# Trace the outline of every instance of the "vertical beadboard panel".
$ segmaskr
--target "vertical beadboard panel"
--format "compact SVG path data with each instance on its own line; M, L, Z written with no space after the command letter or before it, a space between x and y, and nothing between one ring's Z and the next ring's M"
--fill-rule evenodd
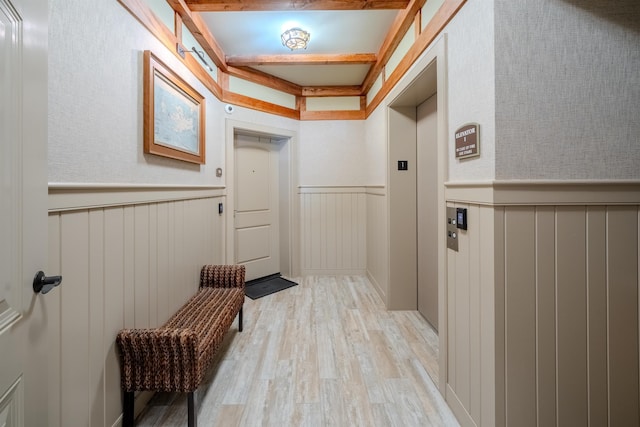
M104 209L104 228L105 232L104 249L104 285L104 326L103 345L105 350L104 377L105 389L105 419L107 425L118 417L122 411L118 354L114 338L119 330L124 328L124 271L124 231L125 227L124 216L124 211L122 207Z
M504 365L500 360L500 343L496 341L496 367L504 366L506 425L527 425L536 418L530 414L534 408L538 426L559 425L640 425L639 366L640 360L639 291L640 219L638 206L557 206L505 207L504 239L496 229L496 261L504 259L506 327ZM495 424L500 426L500 370L496 374L497 417ZM500 319L499 283L501 278L496 274L496 319ZM500 325L496 325L496 339L500 339ZM531 222L533 218L535 225L532 233ZM536 320L533 329L530 319ZM536 336L533 345L530 336Z
M479 355L480 363L480 388L475 392L479 393L481 412L475 423L481 426L497 426L496 417L496 402L495 397L498 390L497 384L496 361L500 353L497 349L497 325L501 323L496 308L495 298L500 292L496 289L499 278L496 274L497 269L494 264L496 262L494 258L495 245L493 236L497 234L495 225L496 217L493 207L481 206L479 210L478 232L479 232L478 244L480 271L480 294L479 307L480 343Z
M459 326L456 315L457 311L457 301L456 297L457 291L457 282L456 273L458 269L457 264L458 258L453 250L447 249L448 260L447 265L447 278L448 282L446 288L448 305L447 310L447 330L448 335L447 340L448 344L447 355L447 381L454 389L457 395L458 377L456 357L458 351L457 344L458 340L457 337Z
M170 310L170 281L169 276L171 259L169 255L169 251L170 245L169 240L170 224L168 204L164 203L157 206L157 228L158 232L157 243L157 320L159 324L166 322L172 313Z
M150 248L149 239L150 232L149 213L149 205L137 205L134 209L134 294L135 307L134 328L146 328L151 327L149 314L150 310L149 273Z
M310 258L306 260L307 262L306 266L311 269L318 270L322 269L321 261L322 259L322 249L321 245L322 237L322 214L321 195L311 194L309 195L310 223Z
M123 267L124 297L124 328L135 328L135 291L134 282L135 284L134 267L135 262L134 255L135 243L134 234L135 227L134 218L134 206L125 206L123 209L123 217L124 221L122 231L124 239L123 244L123 258L124 262Z
M505 209L505 293L506 373L506 425L511 426L536 426L536 369L535 352L536 335L535 312L535 220L533 211L525 207L510 207Z
M52 371L49 381L51 426L77 425L112 426L122 412L119 365L115 342L116 333L124 327L156 326L164 322L197 289L200 266L206 263L222 262L224 245L212 241L224 238L223 220L217 213L217 198L152 203L51 213L49 217L49 267L52 273L64 275L64 284L46 297L52 320L49 329L51 355Z
M88 278L89 294L89 385L88 394L90 401L91 415L90 426L101 426L105 424L104 367L104 359L105 351L103 347L104 325L104 292L105 288L104 277L104 210L99 210L89 211L89 246L88 250L89 260L89 274Z
M386 196L379 194L373 194L367 193L365 202L366 220L365 228L366 236L366 249L364 254L368 276L370 280L375 286L383 301L387 302L387 258L386 254L387 248L385 207Z
M342 269L347 268L352 264L351 253L351 234L347 232L353 228L353 221L351 209L352 205L351 201L353 197L351 194L336 194L336 213L337 217L336 228L336 248L335 252L336 262L335 269Z
M44 301L50 319L47 325L48 332L49 350L50 351L48 363L52 367L48 371L48 419L50 427L61 427L61 421L61 320L61 291L57 290L48 294ZM61 232L60 215L55 214L48 216L48 260L47 273L53 275L61 275L61 256L60 249Z
M496 422L495 394L497 390L496 383L496 357L500 355L496 347L496 325L501 324L495 311L496 303L494 255L494 245L493 238L498 218L492 207L457 203L456 207L467 207L468 231L459 230L459 247L457 252L448 249L448 278L447 293L448 297L447 324L447 382L459 403L467 411L461 417L467 417L465 422L472 422L480 426L495 426Z
M556 426L556 349L555 332L556 328L555 315L556 308L555 233L555 207L538 207L535 211L535 253L536 283L535 287L536 297L536 317L537 321L536 336L537 351L536 355L537 381L537 423L538 427Z
M367 264L366 253L367 241L366 224L367 213L366 208L366 194L357 194L357 214L352 216L355 230L357 230L357 255L356 260L359 270L364 271Z
M89 352L90 348L89 335L89 275L89 216L87 211L65 213L61 218L61 273L64 278L64 285L60 287L61 299L61 334L60 338L61 348L61 426L76 426L90 424L90 404L88 391L91 387L89 373Z
M459 231L458 235L459 245L459 250L456 255L455 276L455 287L454 302L456 307L455 318L456 329L455 340L455 357L456 375L455 390L458 397L465 408L470 408L470 326L471 322L470 313L470 283L471 279L470 270L470 243L469 232ZM465 207L467 205L459 205Z
M328 270L327 263L327 251L328 215L328 209L327 194L325 193L319 195L318 203L320 215L320 220L318 224L319 236L317 243L319 246L319 258L317 262L320 269L324 270Z
M169 285L169 289L168 293L169 297L169 315L176 312L180 308L181 304L179 297L179 287L177 282L178 278L176 255L180 249L176 245L176 202L167 203L168 213L168 228L167 226L169 246L168 247L168 256L170 260L170 267L168 277Z
M483 231L480 226L481 222L480 209L478 205L468 206L469 250L469 338L470 342L469 347L469 360L470 364L469 371L469 388L470 392L469 401L469 413L474 420L479 421L481 413L481 404L480 400L481 392L481 337L480 295L481 283L480 242L483 237ZM471 230L475 230L472 234Z
M588 347L587 352L589 385L588 394L589 398L588 402L589 410L588 418L590 426L606 426L608 422L608 405L607 386L608 382L607 369L607 305L606 270L606 208L602 206L588 207L587 214L586 244L587 248L587 313Z
M607 213L607 261L608 307L609 365L609 421L611 426L624 425L640 425L638 409L639 400L638 365L639 354L638 349L638 237L637 207L609 207Z
M324 209L325 215L325 222L326 224L324 238L324 257L325 261L323 267L329 270L333 270L337 269L337 259L336 255L338 243L338 234L342 232L342 230L338 230L338 223L337 219L338 215L338 207L342 205L338 203L338 200L342 195L328 194L325 197Z
M149 225L149 268L148 272L149 290L149 324L153 327L158 326L161 324L158 319L158 271L157 273L158 265L158 213L157 204L151 204L149 207L149 215L148 219Z
M174 227L175 233L173 246L174 248L174 271L182 271L187 272L185 266L187 255L184 250L185 246L185 202L180 200L173 202L175 218ZM174 276L176 296L175 301L175 305L172 309L173 313L186 302L190 295L189 289L185 284L185 277L176 276Z
M495 291L494 295L495 303L495 357L496 375L495 382L496 386L495 403L496 408L495 421L496 427L506 427L506 408L507 404L506 389L506 350L507 346L506 339L506 234L505 220L506 214L504 207L497 207L495 210L494 222L495 238L495 255L494 259L495 267Z
M557 372L557 397L559 404L557 410L558 425L587 425L587 364L586 357L587 339L586 320L587 316L586 307L586 216L585 207L556 207L556 266Z
M300 194L300 213L301 245L300 243L301 251L301 266L302 270L309 265L309 262L312 256L311 251L312 244L311 239L311 225L310 194Z
M366 271L367 261L367 197L362 191L345 191L341 189L324 188L320 191L316 190L312 192L300 194L302 251L302 274L361 274Z

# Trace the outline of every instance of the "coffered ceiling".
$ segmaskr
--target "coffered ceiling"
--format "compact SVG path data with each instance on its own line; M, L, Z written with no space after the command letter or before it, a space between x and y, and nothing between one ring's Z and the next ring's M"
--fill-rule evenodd
M243 75L252 74L271 77L310 90L334 89L343 88L349 93L361 95L366 92L386 61L411 25L425 0L187 0L169 0L170 5L188 8L190 15L195 16L209 31L218 50L223 70L228 67L242 71ZM284 30L295 26L299 27L312 34L307 49L292 51L282 45L280 37Z

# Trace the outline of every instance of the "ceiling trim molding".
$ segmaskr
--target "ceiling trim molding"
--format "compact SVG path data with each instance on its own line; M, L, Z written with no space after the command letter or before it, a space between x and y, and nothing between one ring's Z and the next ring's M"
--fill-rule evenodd
M389 78L384 77L382 88L366 106L366 94L370 87L364 90L364 86L301 86L266 73L247 67L230 67L222 58L226 58L221 48L217 54L212 46L220 48L199 14L188 10L186 0L167 0L176 13L175 24L178 28L171 29L159 20L144 0L117 0L126 9L166 47L173 55L177 57L210 92L221 101L252 109L298 120L335 120L364 119L370 115L421 54L433 41L467 0L446 0L434 17L421 33ZM241 78L257 84L296 96L296 108L292 109L244 95L236 94L229 91L228 80L229 76ZM191 31L207 52L217 66L220 60L223 66L218 66L218 81L216 82L192 55L187 55L183 58L176 52L176 43L181 43L180 34L181 22L194 26ZM305 97L361 96L360 110L347 112L341 111L333 111L307 112L305 106ZM382 58L390 56L393 51L386 53L381 49L377 56L377 60L372 69L387 61ZM412 0L410 4L418 13L425 0ZM399 20L406 15L404 10L395 19L393 28L401 28L398 24ZM391 31L382 46L393 46L390 40ZM409 26L418 21L414 15L409 21ZM384 64L376 76L385 74ZM372 76L371 69L368 76Z
M229 66L227 70L228 75L240 78L274 89L297 96L302 96L302 87L286 80L277 77L248 67L239 67Z
M199 13L193 13L183 0L167 0L168 3L181 18L185 25L212 60L217 66L225 71L227 70L227 65L225 61L225 54L220 46L208 29Z
M377 62L372 66L364 80L362 86L362 92L367 93L375 81L402 40L409 28L414 24L415 18L427 0L411 0L407 8L399 12L382 44L377 56Z
M358 84L354 86L326 86L322 87L318 86L308 87L302 87L302 96L307 97L322 97L345 96L362 96L361 88Z
M250 11L265 11L298 10L302 11L315 10L369 10L392 9L405 9L411 0L186 0L186 3L192 11L209 12Z
M193 73L195 77L219 99L222 97L222 91L220 86L215 81L192 55L187 55L183 58L176 52L176 43L180 42L176 36L162 23L142 0L118 0L119 3L126 9L146 28L177 58Z
M225 60L229 66L248 66L271 65L341 65L364 64L374 64L377 60L377 55L373 53L361 53L357 54L288 54L266 55L228 55Z
M238 106L244 107L255 110L273 114L293 119L300 120L300 111L257 99L225 90L223 93L222 101L228 103Z
M367 107L367 117L371 114L393 88L407 72L417 59L436 38L455 15L466 2L468 0L446 0L431 20L399 63L395 70L384 80L382 87Z

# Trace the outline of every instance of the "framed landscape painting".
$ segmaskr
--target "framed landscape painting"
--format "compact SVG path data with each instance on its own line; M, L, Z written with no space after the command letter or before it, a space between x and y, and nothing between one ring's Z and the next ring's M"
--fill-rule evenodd
M205 164L205 105L204 98L194 89L151 53L148 49L144 54L144 152L194 163Z

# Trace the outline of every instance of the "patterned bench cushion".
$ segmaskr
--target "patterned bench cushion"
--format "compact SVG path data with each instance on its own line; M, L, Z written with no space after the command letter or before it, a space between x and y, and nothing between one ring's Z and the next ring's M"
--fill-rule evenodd
M154 329L125 329L120 331L116 339L121 355L121 382L124 391L158 391L191 392L196 390L225 335L244 302L244 287L224 288L216 288L202 287L179 311L174 314L164 326Z

